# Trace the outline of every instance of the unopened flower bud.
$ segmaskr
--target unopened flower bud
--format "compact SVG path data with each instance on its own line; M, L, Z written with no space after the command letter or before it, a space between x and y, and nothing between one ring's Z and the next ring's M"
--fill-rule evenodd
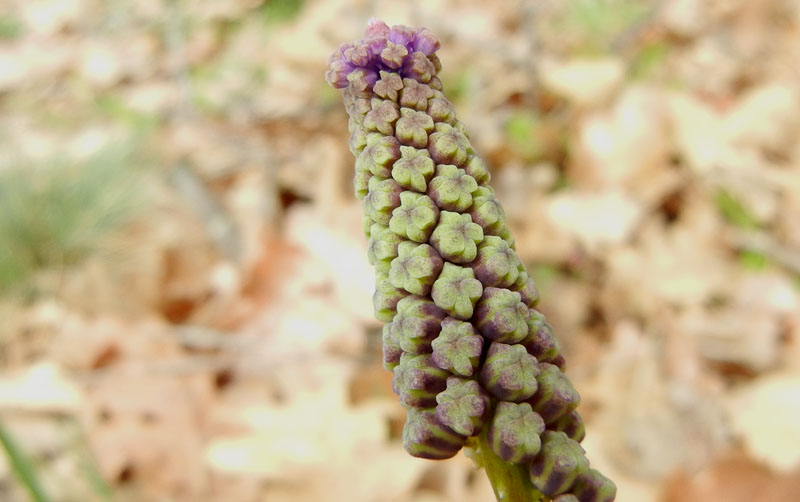
M538 490L551 498L569 491L580 475L589 469L589 463L585 456L583 448L576 442L570 439L562 432L545 431L541 436L542 444L540 451L530 465L531 481Z
M407 419L402 433L403 445L407 452L415 457L438 460L450 458L456 455L466 442L466 437L460 435L438 421L433 408L424 409L412 408L408 410Z
M540 371L537 361L520 345L509 345L493 342L489 349L480 374L480 382L489 392L497 398L504 401L523 401L533 396L537 389L537 382L536 378Z
M529 403L520 403L500 402L497 406L487 436L488 442L494 453L507 462L520 463L526 463L532 460L540 450L541 444L540 435L545 429L545 424L541 417L533 411Z

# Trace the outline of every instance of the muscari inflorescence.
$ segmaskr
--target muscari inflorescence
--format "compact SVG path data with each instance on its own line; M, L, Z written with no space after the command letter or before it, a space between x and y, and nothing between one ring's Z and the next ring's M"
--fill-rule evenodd
M535 489L559 502L612 502L616 492L615 484L590 467L580 443L585 435L583 421L575 410L580 399L566 375L559 345L543 315L535 309L539 298L536 287L519 258L502 209L489 185L489 169L473 149L464 126L457 118L439 79L438 38L426 28L392 27L372 19L362 40L342 45L330 58L326 80L342 91L349 118L350 150L356 158L354 189L364 208L364 230L369 240L368 258L376 270L375 317L387 323L383 330L384 366L394 372L393 389L409 412L402 436L405 449L414 456L432 459L452 458L470 439L484 431L494 454L507 462L526 465Z

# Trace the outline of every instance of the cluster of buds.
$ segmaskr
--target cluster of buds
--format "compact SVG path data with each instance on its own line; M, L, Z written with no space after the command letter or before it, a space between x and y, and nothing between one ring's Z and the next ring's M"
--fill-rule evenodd
M484 433L493 453L506 462L527 466L533 487L559 502L613 502L616 490L612 482L590 467L580 443L585 434L583 422L576 410L580 398L564 373L564 360L551 328L537 308L538 289L515 252L515 243L491 186L487 166L476 153L439 80L438 38L425 28L393 27L372 19L363 40L342 45L331 57L326 78L332 86L342 89L349 118L350 148L355 158L354 192L363 203L369 262L375 267L377 279L373 301L376 317L387 323L383 329L384 366L393 373L393 389L409 412L403 432L404 447L413 456L440 460L454 456L470 438Z

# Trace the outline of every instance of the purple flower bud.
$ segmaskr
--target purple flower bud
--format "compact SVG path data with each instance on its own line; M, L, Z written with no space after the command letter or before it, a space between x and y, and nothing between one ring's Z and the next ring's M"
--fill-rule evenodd
M466 437L460 435L439 422L433 409L427 409L411 408L408 412L406 423L403 429L403 445L407 452L415 457L438 460L450 458L456 455L466 442Z
M484 289L482 297L476 306L473 321L476 327L487 339L503 343L517 344L528 335L528 322L529 310L525 305L521 303L519 294L505 289L490 287Z
M388 35L389 40L394 43L405 46L410 46L415 36L415 29L402 25L393 25Z
M384 22L376 17L372 17L368 22L368 26L365 32L365 38L388 37L390 32L389 26Z
M357 67L365 67L369 64L371 55L368 45L362 42L358 42L352 46L345 49L343 52L344 57L346 61Z
M411 52L404 60L401 73L404 77L410 78L416 80L421 83L428 83L436 74L436 69L432 62L428 59L424 53L420 52Z
M532 460L540 450L541 444L540 435L545 429L545 425L540 416L533 411L528 403L520 403L500 402L497 406L487 436L488 442L494 453L507 462L518 463L526 463Z
M582 417L575 411L572 412L562 417L549 425L550 430L563 432L569 437L579 443L582 442L585 437L585 426Z
M489 392L497 398L504 401L521 402L533 396L537 389L537 382L536 378L540 371L537 361L525 351L524 347L517 345L509 345L493 342L490 346L480 374L480 382Z
M376 81L373 88L373 92L380 97L393 101L397 101L399 96L399 91L403 90L403 84L402 79L398 74L385 71L380 71L380 80Z
M500 287L504 288L512 285L517 280L519 273L518 266L520 262L516 254L506 241L499 237L490 235L486 235L478 248L478 254L476 259L471 265L477 278L487 287Z
M399 330L400 328L398 323L392 323L384 325L382 332L382 341L383 363L384 368L391 371L399 364L403 351L399 344L398 339L400 335Z
M352 92L366 94L371 90L379 75L373 70L365 68L356 68L347 75L347 79L349 83L349 87Z
M554 497L570 490L580 475L589 469L589 463L585 456L585 452L578 443L570 439L562 432L545 431L541 436L542 446L539 453L530 465L531 481L536 488L547 496Z
M538 289L522 263L518 265L519 274L517 280L508 288L520 294L522 301L525 305L532 308L538 303L539 297Z
M549 363L557 366L562 369L564 368L564 359L561 353L561 348L557 338L553 334L552 329L540 312L534 309L530 309L530 317L528 321L528 336L520 343L525 346L529 353L535 357L542 363Z
M435 364L445 370L464 377L471 377L477 367L483 348L483 339L477 333L472 325L468 322L459 321L451 317L447 317L442 322L441 332L433 341L431 345L433 350L432 357Z
M396 69L400 68L409 52L405 45L393 43L390 38L385 48L380 52L380 58L384 65L391 69Z
M406 78L402 80L404 86L400 94L399 103L401 107L406 107L421 111L429 110L429 104L428 100L434 95L434 91L427 85L421 83L413 79ZM429 112L428 115L435 121L435 117Z
M448 378L446 390L439 393L436 397L437 404L436 409L436 415L439 422L447 426L459 434L465 436L473 436L478 434L483 426L490 410L489 403L489 397L476 381L453 376Z
M572 490L579 502L614 502L617 490L616 486L612 481L596 470L591 468L579 475Z
M454 107L447 99L442 96L437 96L435 93L433 98L427 101L427 112L436 123L442 123L452 125L456 119L456 113ZM448 145L443 144L442 148L444 148Z
M380 100L376 98L373 101L372 109L364 116L364 126L367 131L376 131L387 136L394 136L394 123L399 119L399 108L396 103L388 100Z
M492 235L496 235L499 230L505 226L505 214L502 208L495 198L493 190L489 187L481 186L473 194L473 205L470 209L470 214L474 222L480 225L486 234Z
M547 363L540 364L541 371L537 377L538 389L529 401L535 411L540 414L548 425L573 411L578 405L580 401L580 396L564 373L557 366Z
M446 388L446 381L449 373L435 365L428 354L418 355L405 353L401 356L399 364L395 367L392 385L393 390L404 404L414 407L431 407L436 405L435 396Z
M442 319L446 316L429 298L421 296L408 296L399 301L397 307L397 313L392 324L396 324L396 329L393 333L395 339L404 351L415 354L431 353L431 343L440 332Z
M435 132L430 135L429 140L428 149L432 157L437 164L449 164L457 166L463 165L466 160L469 141L464 134L457 129L445 123L437 123L435 126Z
M427 56L431 56L439 49L441 44L439 38L429 30L426 28L419 28L416 33L412 47L416 51L421 52Z

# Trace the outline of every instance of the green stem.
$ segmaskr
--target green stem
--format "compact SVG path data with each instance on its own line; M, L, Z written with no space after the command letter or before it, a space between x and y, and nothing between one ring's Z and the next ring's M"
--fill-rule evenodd
M533 487L525 466L506 462L493 453L489 446L486 435L486 428L477 439L477 444L473 446L476 459L486 472L498 502L546 502L550 500Z

